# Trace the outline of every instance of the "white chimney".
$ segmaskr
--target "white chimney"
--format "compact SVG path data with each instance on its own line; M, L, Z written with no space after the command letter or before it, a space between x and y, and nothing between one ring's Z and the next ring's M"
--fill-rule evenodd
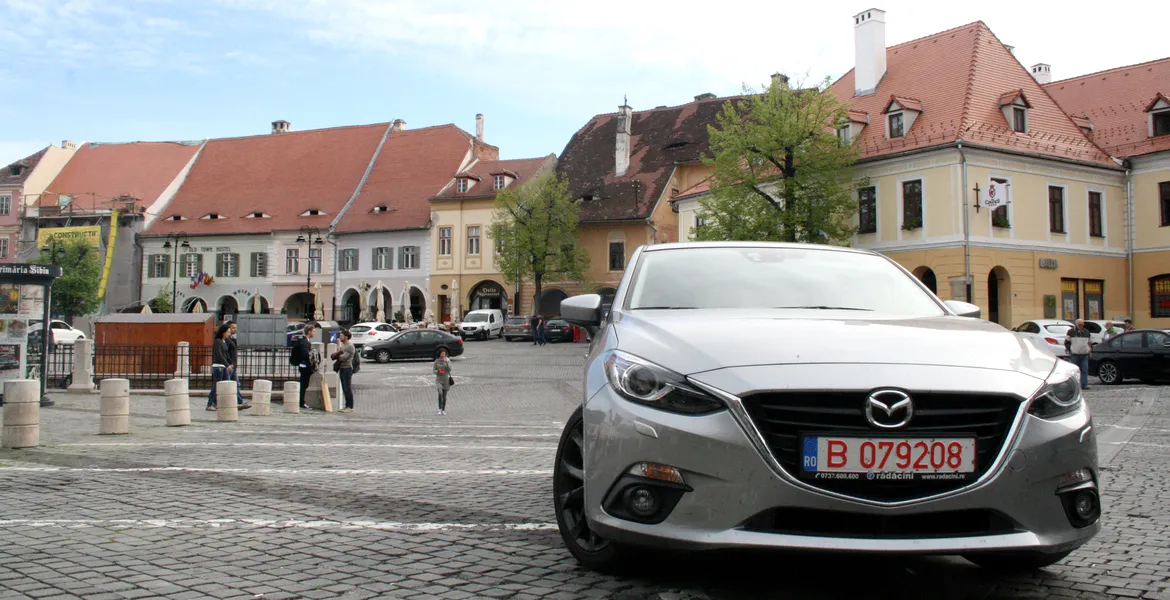
M272 122L272 132L270 132L274 134L281 133L286 133L290 131L291 124L285 120L278 120Z
M76 150L76 145L74 141L68 140L63 140L61 144L61 148L65 150Z
M483 114L477 114L475 119L476 125L476 139L480 141L484 141L484 118Z
M404 131L406 128L406 122L402 119L396 119L392 122L391 131Z
M1031 67L1031 73L1038 83L1042 85L1050 83L1052 79L1051 74L1051 65L1043 63L1037 63Z
M873 93L886 72L885 11L878 9L870 9L855 15L855 95L860 96L868 95Z
M631 149L630 144L632 121L632 111L631 107L624 103L619 109L616 121L617 128L615 150L615 176L623 176L627 173L629 166Z

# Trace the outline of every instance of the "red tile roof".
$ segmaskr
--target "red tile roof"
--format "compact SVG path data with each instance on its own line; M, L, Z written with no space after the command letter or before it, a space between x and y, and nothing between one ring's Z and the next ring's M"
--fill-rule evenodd
M1170 149L1170 136L1149 137L1147 112L1159 94L1170 97L1170 57L1158 60L1049 83L1045 87L1048 93L1071 115L1090 119L1094 127L1091 139L1117 157L1129 157Z
M131 143L90 143L81 145L36 203L40 207L57 206L60 195L74 198L68 205L74 210L110 210L113 198L128 196L138 199L138 207L145 209L155 202L198 152L202 143L158 142L135 142Z
M426 228L431 220L430 198L448 184L474 146L475 154L498 157L498 148L474 140L473 136L454 125L446 125L391 133L358 197L336 226L334 231L346 233ZM386 206L388 211L372 212L378 206Z
M853 110L868 113L871 121L855 140L863 159L946 145L962 140L967 144L1106 166L1117 167L1107 155L1087 138L984 23L980 21L887 48L887 71L874 93L860 97L854 97L854 71L850 70L830 87L830 91ZM886 139L882 113L892 97L920 100L922 111L902 138ZM1000 110L999 101L1003 94L1019 89L1032 103L1029 113L1029 133L1014 132Z
M678 195L671 199L671 202L675 202L700 196L701 196L710 192L711 179L707 178L679 193Z
M536 176L551 172L556 166L556 156L552 154L543 157L492 161L480 161L454 176L456 177L468 177L478 180L476 184L465 193L459 193L452 179L447 180L451 183L432 199L443 200L478 198L494 198L498 192L492 189L494 182L494 175L499 174L510 175L516 179L508 185L511 187L521 185Z
M323 234L355 192L390 124L375 124L209 140L174 198L147 231L147 235L163 235L179 231L194 235L256 233L269 233L275 230L295 230L304 225L318 227ZM299 216L312 208L323 211L324 215L308 217ZM262 212L272 218L246 218L255 212ZM213 212L225 218L212 220L201 218ZM189 220L175 221L169 219L177 214Z
M0 186L21 185L26 181L47 151L48 146L38 152L9 164L0 169ZM20 174L16 175L12 174L12 167L18 165L21 167Z

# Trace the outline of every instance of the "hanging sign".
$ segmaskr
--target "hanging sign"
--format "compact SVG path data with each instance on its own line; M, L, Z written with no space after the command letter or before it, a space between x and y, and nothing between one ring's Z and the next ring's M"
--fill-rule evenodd
M988 181L987 187L979 191L979 203L981 207L992 209L1006 205L1009 201L1009 185L1005 182L992 179Z

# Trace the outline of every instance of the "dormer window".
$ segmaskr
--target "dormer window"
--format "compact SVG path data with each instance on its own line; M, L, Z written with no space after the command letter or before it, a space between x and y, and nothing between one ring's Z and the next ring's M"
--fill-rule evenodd
M18 164L14 164L9 167L10 171L10 175L14 177L22 174L23 166Z
M207 220L217 220L225 218L217 213L210 213L201 218Z
M380 205L375 207L370 211L375 214L387 212L389 210L387 206L383 205Z
M886 116L886 134L888 139L900 138L913 128L913 124L916 118L924 110L921 101L903 97L891 96L883 112Z
M900 112L888 115L889 122L888 129L890 138L900 138L904 136L904 117L903 113Z
M1149 133L1151 137L1167 135L1170 135L1170 98L1159 92L1145 111L1150 114L1149 123Z
M169 216L167 220L174 221L180 221L187 220L186 218L181 216L181 215L176 214L176 215Z
M456 182L457 190L458 193L465 193L468 189L468 178L458 178Z
M1013 91L1002 94L999 100L998 105L1005 119L1012 130L1018 133L1028 133L1028 111L1031 107L1021 88Z
M271 218L271 216L266 214L261 211L255 211L244 218L252 218L256 219L267 218Z
M850 136L850 126L848 123L841 125L837 128L837 135L841 144L844 145L849 145L851 141Z
M322 216L326 214L325 212L318 209L310 209L300 214L301 217L309 217Z
M493 190L500 190L504 188L506 184L504 175L494 175L493 180Z

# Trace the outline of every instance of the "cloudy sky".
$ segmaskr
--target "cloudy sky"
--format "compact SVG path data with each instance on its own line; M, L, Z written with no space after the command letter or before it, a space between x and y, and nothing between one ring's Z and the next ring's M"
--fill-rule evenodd
M991 0L953 3L894 0L875 5L826 2L643 0L121 0L0 0L0 164L62 141L180 140L268 133L271 120L287 119L296 130L404 119L411 128L452 122L474 132L474 114L485 114L487 141L499 146L505 159L560 153L571 135L594 114L612 112L625 95L635 110L684 103L700 93L735 94L746 84L761 85L776 71L812 78L838 77L853 66L852 14L874 7L886 9L888 46L981 19L1027 64L1049 62L1057 79L1170 56L1157 14L1164 10L1152 1L1083 5Z

